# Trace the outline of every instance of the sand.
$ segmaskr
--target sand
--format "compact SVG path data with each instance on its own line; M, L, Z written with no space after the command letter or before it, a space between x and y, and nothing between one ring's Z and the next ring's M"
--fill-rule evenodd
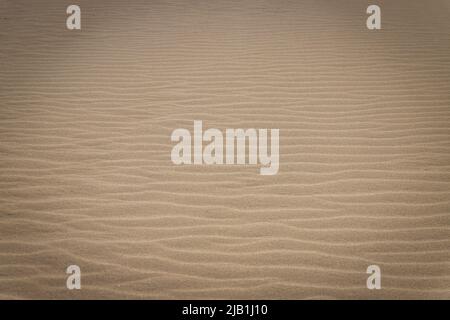
M450 5L447 0L377 1L382 10L382 30L370 31L366 27L368 1L283 0L119 1L77 1L82 11L82 31L66 30L66 8L72 1L0 0L0 299L206 299L450 299ZM193 120L201 120L207 128L280 128L280 167L277 176L261 176L256 166L231 165L211 166L175 166L171 161L171 132L178 127L192 129ZM67 290L65 269L74 263L82 268L81 290ZM367 266L379 265L382 273L382 290L366 289Z

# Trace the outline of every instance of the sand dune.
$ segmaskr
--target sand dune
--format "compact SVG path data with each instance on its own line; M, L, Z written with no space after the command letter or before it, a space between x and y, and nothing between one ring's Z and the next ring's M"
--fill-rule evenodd
M236 1L101 1L77 1L82 9L82 31L68 31L65 26L67 1L0 0L0 299L58 298L239 299L352 299L450 299L450 29L448 1L378 1L382 9L382 31L367 31L365 11L369 1ZM193 120L201 120L209 128L280 128L280 170L276 176L260 176L255 166L176 166L170 160L172 130L192 127ZM67 290L65 269L73 263L82 269L82 290ZM382 268L382 290L366 289L367 267L374 264Z

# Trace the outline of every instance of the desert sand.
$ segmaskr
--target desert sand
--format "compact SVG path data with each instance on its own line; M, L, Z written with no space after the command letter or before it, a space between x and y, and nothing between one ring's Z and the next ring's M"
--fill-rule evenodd
M66 8L72 1L0 0L0 299L446 299L450 298L450 1L377 1L382 10L382 30L366 29L368 1L282 0L133 1L78 0L82 13L82 30L66 30ZM170 161L171 133L175 128L192 128L193 120L201 120L208 128L280 128L280 167L277 175L261 176L256 167L243 165L177 166ZM74 263L82 268L81 290L67 290L65 269ZM366 289L367 266L379 265L382 272L382 290Z

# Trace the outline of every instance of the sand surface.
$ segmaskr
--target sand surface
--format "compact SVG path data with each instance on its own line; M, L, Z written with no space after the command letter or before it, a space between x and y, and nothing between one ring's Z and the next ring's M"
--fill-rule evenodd
M370 31L366 27L368 1L282 0L119 1L77 0L82 10L82 31L66 30L66 8L72 1L0 0L0 298L41 298L252 299L304 299L308 298L371 299L450 299L450 1L377 1L382 10L382 31ZM192 130L193 120L202 120L205 128L280 128L280 170L276 176L260 176L257 166L175 166L170 159L172 131L178 127ZM82 290L67 290L65 269L73 263L82 268ZM379 264L382 272L382 290L366 289L366 267Z

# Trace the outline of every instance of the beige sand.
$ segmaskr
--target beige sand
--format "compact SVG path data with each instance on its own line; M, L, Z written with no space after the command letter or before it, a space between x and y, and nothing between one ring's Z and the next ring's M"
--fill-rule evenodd
M382 31L368 31L365 25L367 1L280 0L124 1L77 0L82 9L82 32L65 30L66 8L72 1L0 0L0 298L183 298L265 298L450 299L450 6L447 0L382 1ZM280 170L277 176L261 176L253 166L174 166L170 159L170 133L177 128L192 128L193 120L201 120L207 128L280 128ZM72 263L82 267L82 290L67 291L65 268ZM373 263L382 268L382 290L366 289L366 268Z

